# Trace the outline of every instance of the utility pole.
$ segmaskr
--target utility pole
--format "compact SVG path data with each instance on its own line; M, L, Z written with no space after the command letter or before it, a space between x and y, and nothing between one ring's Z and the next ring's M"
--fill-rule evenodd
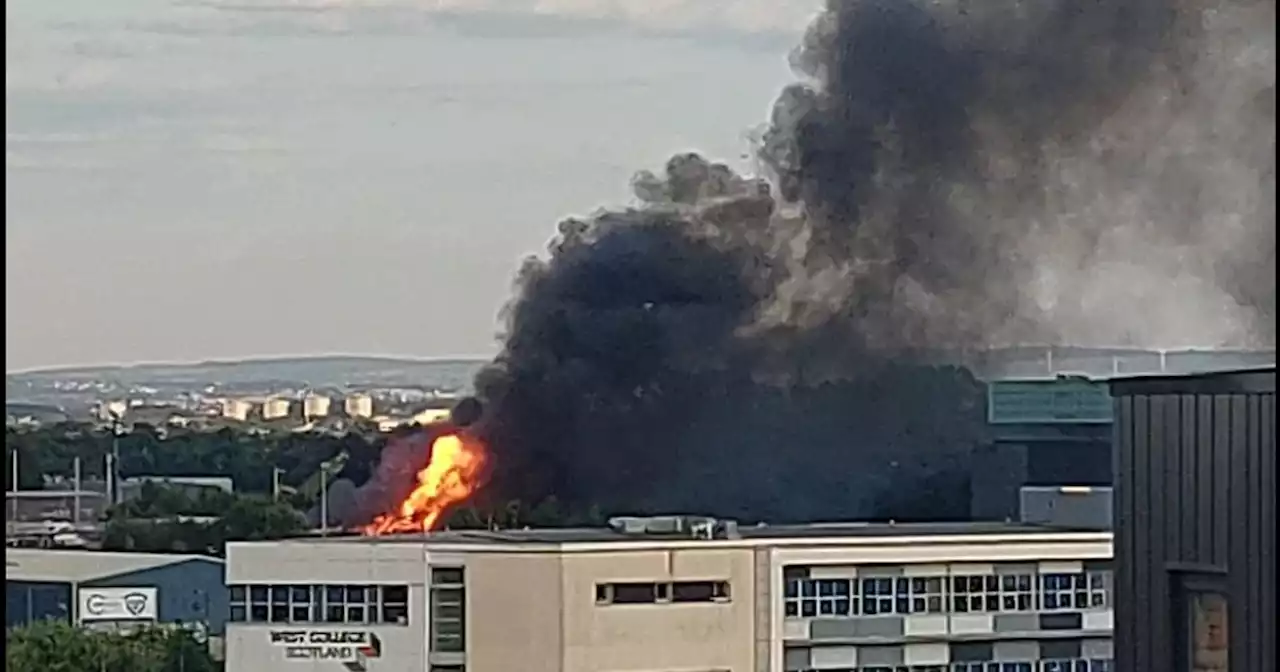
M73 521L77 534L79 531L81 516L81 497L82 485L81 458L77 456L73 461L74 485L73 483L74 491L73 499L74 503Z
M16 445L12 452L12 493L10 497L11 503L11 522L16 524L18 517L18 492L20 487L19 472L19 452Z
M328 505L327 490L329 462L326 461L321 464L321 484L320 505L321 527L321 536L327 536L328 528Z
M106 489L107 507L113 506L115 501L114 488L114 480L112 475L114 471L114 457L112 453L108 453L105 457L105 464L104 477Z

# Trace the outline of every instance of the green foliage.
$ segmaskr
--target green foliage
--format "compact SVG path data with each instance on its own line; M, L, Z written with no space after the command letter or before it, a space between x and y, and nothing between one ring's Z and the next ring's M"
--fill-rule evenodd
M72 423L36 428L6 428L5 481L11 483L12 452L19 453L19 484L24 489L41 489L44 476L72 478L75 458L80 458L83 479L103 478L107 456L117 444L120 456L119 468L122 476L222 476L232 478L237 492L270 494L274 468L283 469L282 485L298 488L319 469L321 464L345 452L349 455L341 475L358 483L366 480L386 438L372 433L354 432L341 436L319 433L262 433L225 428L212 432L166 428L164 433L146 425L137 425L132 430L115 437L111 428Z
M177 488L148 484L137 499L126 502L112 510L104 533L103 547L110 550L155 551L175 551L222 555L227 541L260 540L298 535L307 529L302 513L286 502L278 502L261 495L238 495L211 489L192 497Z
M85 630L60 621L46 621L8 630L6 636L6 672L218 672L223 667L213 660L207 648L188 631L173 628L151 627L125 633Z

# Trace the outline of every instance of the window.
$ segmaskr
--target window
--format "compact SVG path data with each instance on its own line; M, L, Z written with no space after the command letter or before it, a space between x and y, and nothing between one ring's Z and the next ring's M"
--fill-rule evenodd
M437 652L460 653L465 652L465 571L461 568L448 568L436 567L431 570L430 626L431 638L431 650Z
M658 583L616 583L611 585L612 596L609 602L613 604L637 604L654 603L658 601Z
M1000 576L1000 611L1008 612L1017 611L1031 611L1035 608L1033 588L1034 580L1033 574L1011 574ZM1000 672L1019 672L1015 670L1003 670Z
M1057 573L1041 575L1041 610L1048 611L1079 610L1106 608L1109 604L1109 594L1110 572L1102 571L1093 571L1085 573Z
M230 617L233 622L276 623L334 623L367 624L379 623L408 625L408 586L275 584L271 585L235 585L230 587Z
M327 585L323 589L324 598L323 621L327 623L337 623L360 624L371 622L377 615L377 592L374 586L356 585Z
M380 623L391 623L404 625L408 623L408 612L409 592L407 586L380 586L381 598L380 602L381 612Z
M861 603L863 615L882 615L895 613L895 581L891 578L868 577L859 579L862 599Z
M1041 661L1041 672L1090 672L1089 667L1089 661L1082 659L1047 659Z
M878 665L869 665L850 669L849 672L947 672L947 665L900 665L896 666ZM814 670L811 672L841 672L837 670Z
M853 579L794 579L786 582L784 589L784 608L786 617L841 616L847 616L858 612L854 604L858 583Z
M1110 597L1111 593L1112 571L1091 571L1087 573L1089 586L1089 609L1101 609L1109 607L1111 602Z
M233 622L243 622L248 621L246 593L247 595L246 587L242 585L234 585L229 587L230 620Z
M909 580L910 609L907 613L938 613L943 612L943 591L944 577L914 577Z
M703 602L718 602L729 601L729 589L728 582L722 581L694 581L692 582L674 582L671 586L671 601L678 603Z
M259 585L250 586L249 593L250 602L249 607L250 621L257 622L268 622L270 617L269 598L269 586Z
M1054 573L1041 575L1041 610L1046 611L1079 610L1087 607L1089 598L1088 585L1088 576L1083 573Z
M312 586L289 586L289 622L300 623L310 622L314 620L315 606L313 601L314 591Z
M1088 662L1089 667L1088 668L1089 672L1114 672L1114 664L1112 659L1089 659Z
M953 576L951 582L952 594L951 599L953 612L962 613L996 611L999 607L999 577L988 575L970 575L968 576Z

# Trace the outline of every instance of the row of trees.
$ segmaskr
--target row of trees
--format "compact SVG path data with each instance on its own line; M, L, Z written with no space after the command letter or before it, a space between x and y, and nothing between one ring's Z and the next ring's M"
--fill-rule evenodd
M78 628L62 621L44 621L9 629L6 633L5 672L221 672L224 666L213 659L205 642L189 631L176 628L152 627L126 632L100 631Z
M109 510L102 547L112 550L191 552L222 555L227 541L281 538L299 534L307 528L306 519L300 510L287 500L277 501L266 495L230 493L214 489L204 489L196 492L154 483L146 483L136 496Z
M346 450L349 458L341 476L360 483L367 479L386 438L374 433L351 432L341 436L319 433L271 433L249 432L226 428L213 432L165 428L164 432L142 423L118 435L109 427L70 423L38 428L6 428L6 448L10 458L4 465L6 482L12 484L13 452L17 453L19 487L32 490L42 487L45 477L72 478L75 459L80 459L83 478L102 478L106 469L106 456L118 448L121 474L125 477L137 475L199 475L232 477L239 492L270 493L274 469L282 469L284 484L300 484L319 469L321 464Z

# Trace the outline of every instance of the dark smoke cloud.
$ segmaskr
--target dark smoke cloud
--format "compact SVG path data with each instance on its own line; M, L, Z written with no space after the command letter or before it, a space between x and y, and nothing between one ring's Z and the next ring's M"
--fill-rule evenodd
M1275 345L1274 3L1173 0L913 3L909 0L833 1L813 25L794 60L804 82L782 92L758 153L767 179L748 178L691 153L674 156L660 174L638 174L633 207L562 222L547 258L528 260L518 278L503 353L476 381L487 410L480 428L496 453L495 494L535 500L550 493L572 505L598 504L608 510L689 510L773 520L872 516L887 495L968 471L968 452L983 439L981 387L963 368L928 365L926 351L955 352L1021 342L1144 347ZM922 516L959 512L962 487L918 506Z

